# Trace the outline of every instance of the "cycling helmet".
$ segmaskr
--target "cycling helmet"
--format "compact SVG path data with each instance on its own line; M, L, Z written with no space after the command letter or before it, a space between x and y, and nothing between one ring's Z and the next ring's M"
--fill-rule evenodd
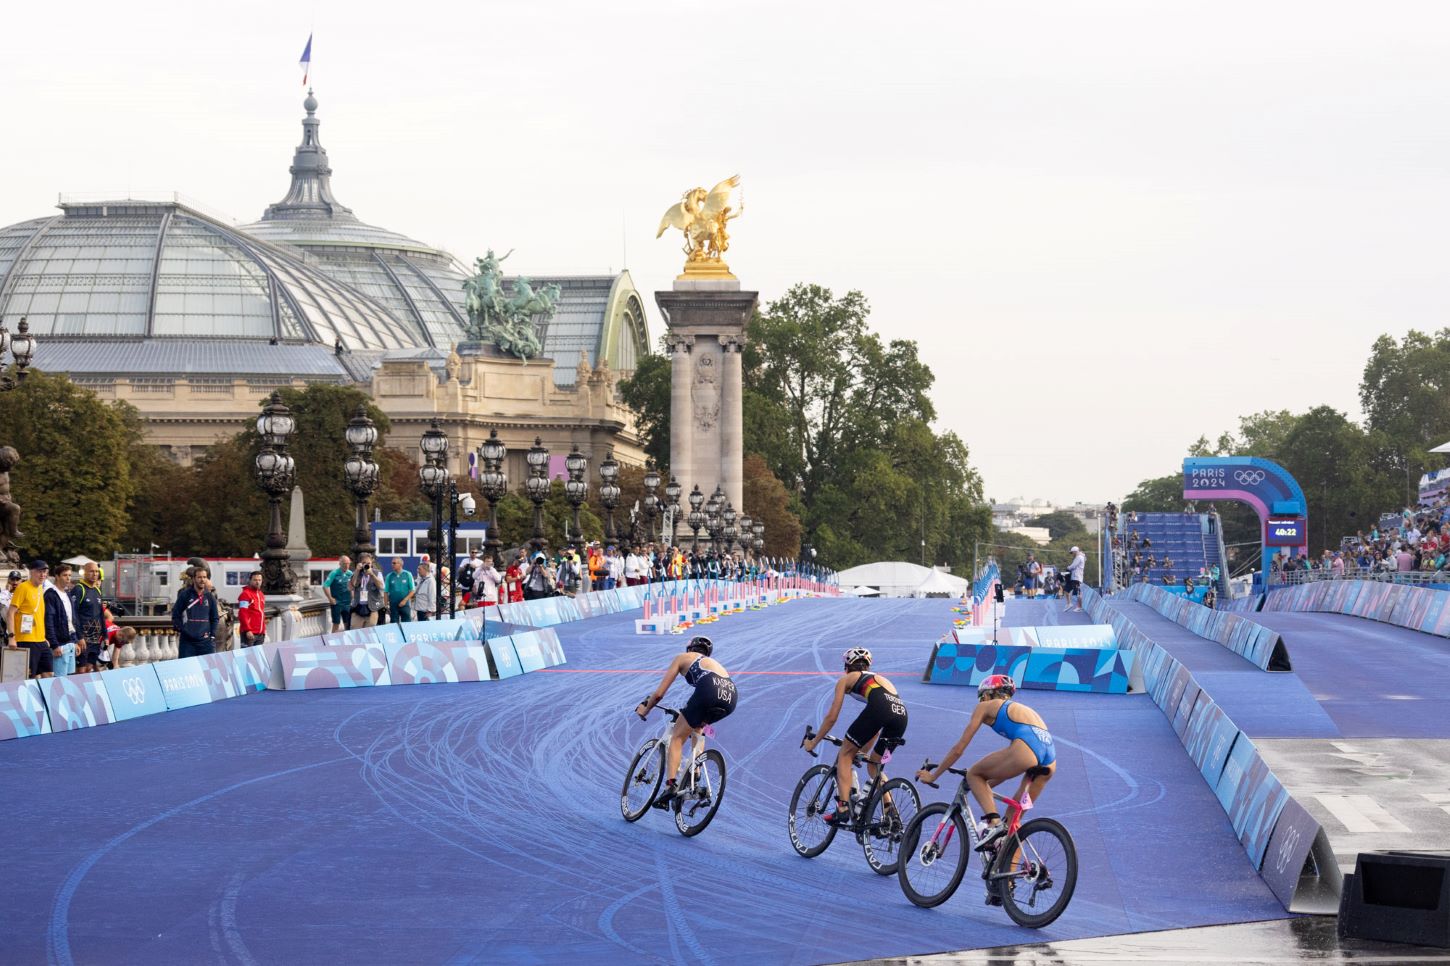
M711 639L705 636L696 636L691 639L686 648L687 651L697 652L707 656L711 655L713 648L713 643Z
M978 694L980 699L995 691L1005 697L1011 697L1015 692L1015 685L1010 675L995 674L989 676L978 684Z
M853 664L862 663L869 667L872 662L872 657L871 653L868 649L860 647L854 647L847 650L843 657L843 662L845 669L850 670Z

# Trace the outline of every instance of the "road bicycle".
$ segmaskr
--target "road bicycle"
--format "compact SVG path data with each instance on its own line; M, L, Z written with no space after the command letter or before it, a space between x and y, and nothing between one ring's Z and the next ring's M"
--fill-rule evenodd
M788 831L793 848L803 857L812 858L826 851L839 829L854 834L871 869L884 877L895 874L905 829L920 808L920 797L914 785L905 778L886 779L884 767L892 749L904 744L904 739L882 740L882 766L861 793L860 778L853 773L853 786L850 792L851 811L848 823L841 826L828 824L823 816L836 807L836 770L834 764L818 764L808 769L798 782L790 804ZM852 769L858 769L867 762L867 755L857 752ZM823 740L840 747L842 739L827 734ZM816 736L808 724L804 741Z
M712 726L707 725L691 736L691 755L681 755L680 769L676 777L676 796L666 805L673 810L676 827L685 836L693 836L704 830L718 811L725 790L726 767L723 755L716 749L702 750L705 738L714 735ZM621 796L621 812L628 822L638 821L655 803L663 781L668 746L675 721L682 714L679 710L659 705L666 718L662 734L643 743L632 759L624 781Z
M993 797L1007 805L1007 833L979 854L980 832L972 811L966 769L948 768L950 773L963 777L951 802L928 805L915 816L903 835L897 878L907 898L924 909L940 905L958 889L973 854L982 855L981 871L988 905L1001 905L1016 924L1030 928L1041 928L1056 920L1066 908L1075 890L1078 870L1074 842L1064 826L1049 817L1021 822L1028 783L1046 770L1028 769L1015 800L993 792ZM922 770L936 768L934 763L926 761Z

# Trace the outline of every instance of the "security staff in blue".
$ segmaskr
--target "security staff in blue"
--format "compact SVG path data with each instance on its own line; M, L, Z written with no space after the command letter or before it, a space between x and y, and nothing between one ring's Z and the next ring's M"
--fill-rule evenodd
M173 627L179 634L178 658L215 653L215 637L219 616L219 609L215 595L209 588L209 570L199 566L194 568L191 584L180 591L171 614Z

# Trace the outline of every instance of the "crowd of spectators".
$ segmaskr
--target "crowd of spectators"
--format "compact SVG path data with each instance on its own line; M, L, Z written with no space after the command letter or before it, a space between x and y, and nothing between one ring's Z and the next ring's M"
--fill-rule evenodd
M1338 551L1326 549L1316 556L1291 556L1283 550L1270 561L1272 570L1279 580L1289 582L1306 579L1363 578L1386 578L1394 575L1442 573L1450 569L1450 497L1440 496L1431 501L1384 515L1375 526L1342 539Z
M32 559L25 571L10 569L0 597L0 612L3 616L0 639L7 650L26 653L26 674L34 679L97 671L115 667L115 653L137 635L135 629L118 627L100 590L101 572L99 565L91 561L77 570L71 563L60 563L52 570L44 559Z
M1197 577L1186 575L1181 585L1175 571L1175 561L1166 554L1160 560L1153 548L1151 538L1137 529L1139 519L1136 511L1128 511L1119 529L1120 511L1112 502L1105 508L1116 587L1126 587L1132 584L1152 584L1154 571L1160 571L1158 585L1176 590L1181 587L1190 598L1199 600L1211 608L1216 604L1216 588L1220 582L1221 572L1219 566L1200 567ZM1217 525L1217 507L1209 503L1210 533ZM1199 513L1196 503L1190 502L1184 505L1184 514ZM1198 592L1205 586L1207 590L1200 596Z

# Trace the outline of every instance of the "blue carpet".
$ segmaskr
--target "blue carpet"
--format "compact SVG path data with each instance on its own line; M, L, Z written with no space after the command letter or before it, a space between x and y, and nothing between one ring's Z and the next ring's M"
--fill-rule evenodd
M1346 737L1450 738L1450 640L1408 629L1346 615L1270 612L1254 615L1256 620L1280 632L1291 655L1294 670Z
M1051 599L1038 599L1030 600L1013 598L1006 603L1002 622L1002 626L1035 626L1090 625L1092 621L1085 612L1076 610L1064 611L1065 601Z
M702 836L684 840L661 812L630 826L618 816L618 791L627 757L661 722L639 723L629 710L652 686L680 639L635 637L627 614L560 627L572 673L539 672L505 682L258 695L95 730L0 743L0 807L34 833L5 850L4 880L12 892L0 925L0 961L20 963L530 963L709 962L816 963L1279 917L1284 911L1259 879L1166 720L1146 697L1034 692L1030 697L1057 735L1060 767L1040 809L1065 821L1076 839L1083 866L1076 898L1056 925L1029 936L982 902L970 879L944 907L924 911L907 903L894 880L872 875L854 843L842 837L815 861L796 856L786 840L785 809L797 777L813 761L796 748L805 723L820 719L844 648L866 643L909 704L911 724L892 771L904 774L957 739L971 705L969 692L919 683L928 648L951 615L949 601L804 601L724 620L710 628L720 659L736 673L741 702L716 739L731 768L723 809ZM967 754L968 761L1002 744L986 733ZM866 917L864 926L842 927L841 916Z

